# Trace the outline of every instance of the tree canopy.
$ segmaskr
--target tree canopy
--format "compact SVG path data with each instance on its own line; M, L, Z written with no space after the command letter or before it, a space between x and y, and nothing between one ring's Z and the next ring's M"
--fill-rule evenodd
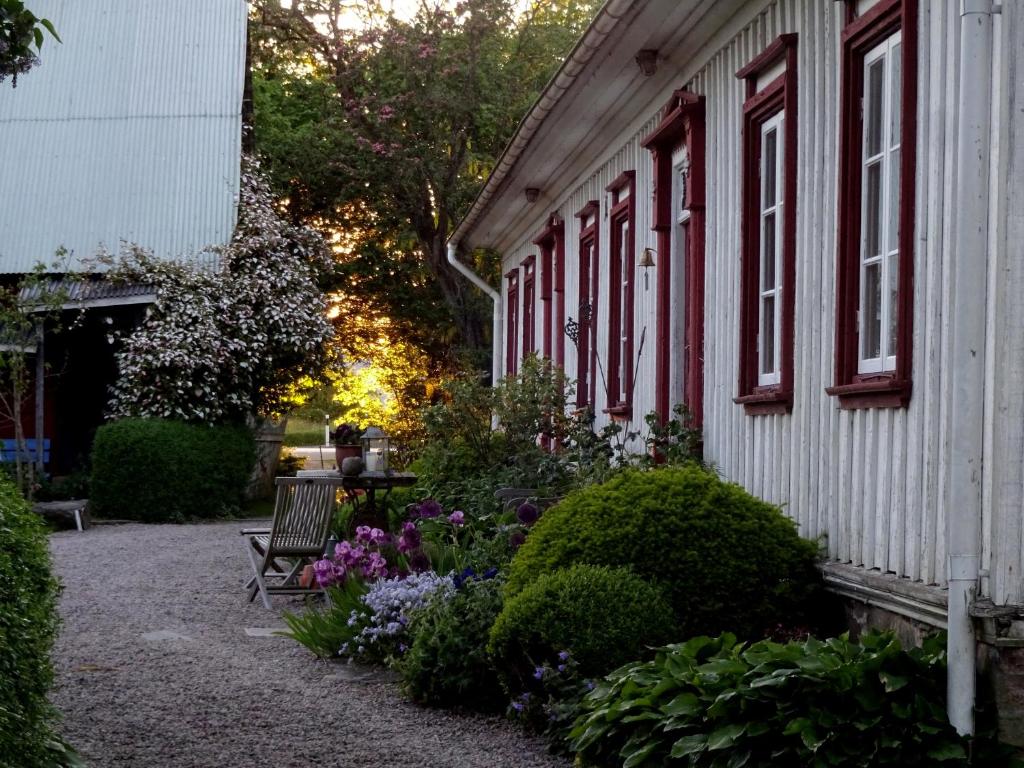
M448 3L422 1L410 19L398 18L382 0L294 0L286 7L278 0L253 2L252 35L255 141L290 215L329 234L337 258L344 302L388 316L390 331L438 360L457 347L481 350L489 347L489 306L446 261L446 238L467 209L521 119L589 21L598 0L533 0L523 12L514 0L465 0ZM495 269L477 254L479 269Z

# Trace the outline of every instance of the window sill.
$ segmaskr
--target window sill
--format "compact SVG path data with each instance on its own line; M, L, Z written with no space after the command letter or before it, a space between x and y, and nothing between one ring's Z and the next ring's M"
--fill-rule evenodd
M826 388L826 394L839 398L840 407L845 410L872 408L897 408L906 407L909 401L912 387L910 380L902 380L890 375L885 376L860 377L852 382Z
M778 387L760 388L751 393L732 398L734 403L743 405L746 415L766 415L790 413L792 409L793 397L791 392L787 392Z
M632 417L632 407L628 404L621 404L604 409L604 413L609 415L616 420L630 420Z

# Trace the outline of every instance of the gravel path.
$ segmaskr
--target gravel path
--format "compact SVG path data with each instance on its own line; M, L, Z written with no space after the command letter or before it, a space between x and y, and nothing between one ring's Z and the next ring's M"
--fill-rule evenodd
M361 679L351 666L320 662L289 638L249 636L245 629L282 627L280 614L247 602L242 587L249 568L237 522L172 526L97 526L85 532L62 532L50 537L55 564L65 586L61 604L64 625L55 656L57 683L53 699L64 715L63 735L83 753L90 766L214 767L285 766L480 768L565 768L569 763L546 756L541 742L526 737L502 718L487 718L419 708L403 700L396 685L375 674ZM288 597L274 597L275 609L298 606Z

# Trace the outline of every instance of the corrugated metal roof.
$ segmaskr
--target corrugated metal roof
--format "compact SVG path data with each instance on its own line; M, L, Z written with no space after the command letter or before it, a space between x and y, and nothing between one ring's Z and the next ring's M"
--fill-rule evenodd
M122 241L134 242L165 258L188 255L228 241L234 226L241 145L241 103L244 79L246 0L33 0L32 11L53 21L64 43L45 41L39 66L19 78L16 90L6 83L0 89L0 272L26 272L39 262L49 264L62 246L79 259L93 257L100 248L118 251Z
M135 283L122 283L94 278L76 279L55 277L43 283L21 288L18 296L22 302L30 304L61 293L65 306L81 306L118 305L132 303L148 303L154 300L155 291L152 286Z

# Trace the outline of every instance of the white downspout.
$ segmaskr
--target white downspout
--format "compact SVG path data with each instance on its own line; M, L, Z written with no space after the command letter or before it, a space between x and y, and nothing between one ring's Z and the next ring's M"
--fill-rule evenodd
M960 734L973 735L976 685L976 641L969 609L976 596L981 552L983 431L984 412L988 241L992 60L992 0L961 0L959 87L955 210L958 217L954 256L953 346L950 367L952 374L951 458L947 514L948 570L948 642L947 705L950 722Z
M492 287L475 272L457 258L457 243L451 240L447 246L447 259L450 264L491 299L493 304L492 327L492 386L497 384L501 376L502 369L500 356L502 337L502 295Z

